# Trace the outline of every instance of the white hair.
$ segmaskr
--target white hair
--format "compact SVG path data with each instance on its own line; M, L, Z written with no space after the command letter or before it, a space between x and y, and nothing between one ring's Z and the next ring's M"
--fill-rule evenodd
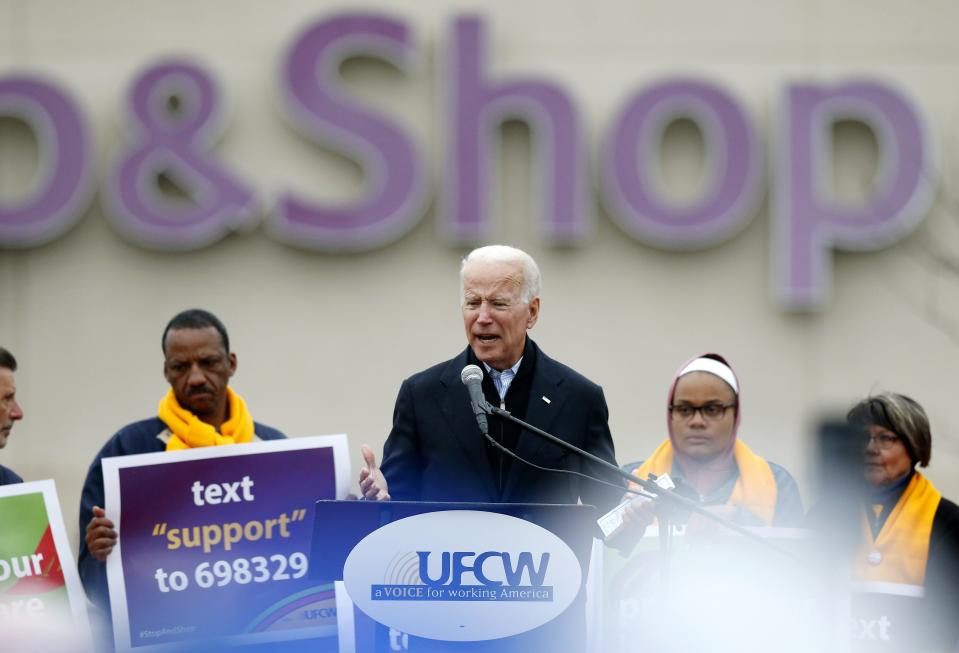
M534 298L539 296L541 291L541 276L538 266L532 257L520 249L504 245L490 245L475 249L468 254L461 263L460 276L461 302L466 268L472 262L485 262L519 264L522 271L522 299L527 304L531 303Z

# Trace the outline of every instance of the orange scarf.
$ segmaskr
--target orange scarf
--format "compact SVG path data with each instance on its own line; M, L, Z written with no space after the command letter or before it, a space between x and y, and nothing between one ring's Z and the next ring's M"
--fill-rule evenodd
M253 421L247 409L245 401L228 386L227 391L227 399L229 411L229 419L222 424L219 434L213 426L202 421L189 411L181 407L171 389L159 403L158 415L171 431L172 435L165 450L179 450L198 447L215 446L250 442L254 436L254 428Z
M925 477L916 471L875 539L867 517L863 515L864 535L862 545L855 559L854 573L857 580L869 582L887 582L922 586L924 582L933 520L942 496Z
M778 493L776 484L771 469L766 461L752 452L745 443L737 439L733 449L734 460L739 470L739 475L727 505L741 505L760 518L768 525L772 524ZM656 450L633 474L645 479L649 473L660 475L672 472L675 453L671 442L668 438Z

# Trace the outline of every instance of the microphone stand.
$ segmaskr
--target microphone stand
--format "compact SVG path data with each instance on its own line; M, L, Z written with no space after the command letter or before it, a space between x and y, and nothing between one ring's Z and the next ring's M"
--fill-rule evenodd
M781 554L789 557L806 566L813 567L811 563L804 558L762 537L743 526L708 510L699 503L670 490L664 489L651 480L643 479L565 441L514 416L508 411L484 401L486 412L511 422L532 433L566 450L574 453L593 462L625 479L638 485L649 494L655 495L650 498L668 508L680 508L696 513L721 525L726 528Z

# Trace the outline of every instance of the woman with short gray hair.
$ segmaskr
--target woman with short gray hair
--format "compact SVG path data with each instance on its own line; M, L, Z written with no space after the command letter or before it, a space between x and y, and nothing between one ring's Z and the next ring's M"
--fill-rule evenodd
M847 420L863 437L864 475L867 487L861 546L854 559L854 576L866 590L923 597L923 625L917 630L929 638L926 648L919 644L917 650L959 651L959 626L956 618L959 613L959 506L943 497L916 467L927 467L931 458L931 433L928 416L916 401L902 394L884 393L865 398L848 411Z

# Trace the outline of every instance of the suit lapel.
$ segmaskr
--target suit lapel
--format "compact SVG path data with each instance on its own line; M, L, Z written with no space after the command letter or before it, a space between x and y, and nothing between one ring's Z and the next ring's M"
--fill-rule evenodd
M551 433L556 417L567 399L562 383L563 379L560 371L553 361L540 351L537 351L537 359L531 387L525 422ZM521 431L516 450L517 455L528 461L535 462L539 449L547 443L543 438L524 429ZM504 498L509 497L516 485L529 468L523 463L513 461L504 492Z
M467 355L465 350L461 355L451 361L440 377L441 383L444 387L441 399L441 409L451 431L462 447L464 456L481 481L490 501L495 502L498 498L495 481L487 457L485 440L478 426L470 404L469 394L460 379L460 372L467 363Z

